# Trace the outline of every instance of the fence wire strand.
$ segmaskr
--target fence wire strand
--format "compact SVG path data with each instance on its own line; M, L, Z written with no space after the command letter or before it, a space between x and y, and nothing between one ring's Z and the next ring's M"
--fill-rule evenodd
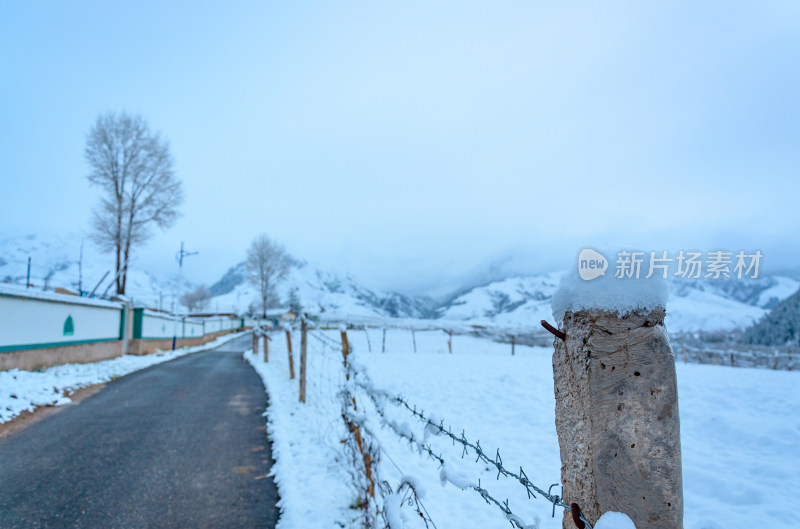
M462 448L462 460L472 450L477 457L475 461L481 461L497 468L497 480L501 475L514 479L524 487L529 498L537 498L537 494L550 502L554 507L560 507L569 513L573 510L560 496L549 493L532 483L522 467L516 472L505 467L498 448L494 457L490 457L482 448L479 441L473 444L467 439L464 431L459 435L453 434L452 429L446 428L443 420L437 423L424 414L424 410L418 409L401 396L393 396L386 391L375 388L363 369L349 361L346 370L350 373L354 385L360 388L368 395L381 419L381 423L418 450L439 463L441 468L445 463L443 456L434 452L430 444L426 445L415 438L413 432L409 435L386 417L384 408L380 401L385 401L404 408L416 418L425 424L425 427L434 429L436 434L441 434L450 438L454 445L458 443ZM479 480L477 485L470 485L487 503L496 505L506 516L512 526L518 529L530 529L510 509L507 498L503 503L493 497L481 484ZM586 529L592 529L592 524L580 513L579 517L586 525Z

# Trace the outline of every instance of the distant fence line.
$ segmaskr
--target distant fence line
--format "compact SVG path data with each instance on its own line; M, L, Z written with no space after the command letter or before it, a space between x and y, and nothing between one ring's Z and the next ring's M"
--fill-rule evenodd
M749 344L718 342L710 342L697 339L690 335L672 335L671 341L676 361L737 367L759 368L790 371L800 369L800 347L792 346L769 346Z

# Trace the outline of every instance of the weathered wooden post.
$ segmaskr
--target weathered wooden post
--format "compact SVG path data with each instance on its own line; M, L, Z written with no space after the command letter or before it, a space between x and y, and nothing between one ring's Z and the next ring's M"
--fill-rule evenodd
M259 346L259 328L255 327L252 332L253 334L253 343L252 348L254 356L255 355L257 355Z
M269 353L269 348L268 344L269 340L269 336L265 330L263 333L263 345L264 361L267 362L269 361L268 357Z
M638 529L683 529L683 501L679 413L675 361L664 324L666 287L630 282L618 287L613 278L602 278L613 283L586 285L573 282L565 286L565 278L553 298L554 316L563 323L559 331L543 321L542 325L555 335L553 360L556 422L562 464L561 473L564 502L578 504L584 517L592 524L606 511L627 513ZM565 511L563 525L565 529L575 527L571 514Z
M412 328L411 330L413 346L414 353L417 353L417 348L415 336L415 330Z
M366 324L363 328L365 334L368 347L368 352L372 353L371 352L371 343L369 337Z
M513 334L511 337L511 355L514 356L515 354L515 337Z
M343 363L346 370L347 367L347 358L349 354L349 345L346 331L346 327L342 326L340 329L342 347L343 357ZM349 380L349 372L346 372L346 379Z
M688 363L688 359L685 345L684 341L684 337L682 333L680 336L680 343L682 356L684 364Z
M448 331L448 349L450 354L452 354L452 329Z
M300 363L299 399L299 401L305 403L306 401L306 364L307 342L307 322L305 318L303 318L301 324L301 340Z
M383 330L382 347L382 353L385 353L386 351L386 329L384 326Z
M285 328L285 332L287 341L288 354L288 358L290 373L290 379L294 379L295 377L292 348L291 333L290 329Z

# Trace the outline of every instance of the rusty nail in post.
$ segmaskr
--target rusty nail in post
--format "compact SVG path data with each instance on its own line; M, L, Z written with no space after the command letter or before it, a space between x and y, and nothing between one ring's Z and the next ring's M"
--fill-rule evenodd
M544 320L541 320L541 324L545 329L558 338L562 340L566 340L566 336L564 332L557 329Z
M578 529L585 529L585 524L581 518L581 513L579 505L576 503L570 503L570 509L573 520Z

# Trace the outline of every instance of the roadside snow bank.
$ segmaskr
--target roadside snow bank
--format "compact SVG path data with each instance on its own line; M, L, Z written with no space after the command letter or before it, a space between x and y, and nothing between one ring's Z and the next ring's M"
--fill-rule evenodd
M67 364L55 366L38 371L27 371L16 369L0 372L0 423L8 422L25 411L32 412L37 406L52 405L60 406L72 402L67 394L79 389L93 385L108 382L114 379L159 363L165 362L184 355L216 347L242 335L244 333L233 333L218 338L206 344L142 356L126 355L105 361L83 364Z
M286 346L281 333L275 333L270 344L270 363L265 363L262 355L246 350L244 357L262 378L269 398L267 413L267 431L271 441L274 461L270 474L274 479L279 491L278 507L282 510L276 529L332 528L337 527L355 528L361 511L350 507L359 501L353 490L347 462L342 461L341 441L346 438L338 393L343 382L343 371L341 365L341 353L335 353L309 338L307 361L307 391L305 404L298 403L299 377L290 381ZM295 372L299 373L299 351L295 351ZM299 333L294 333L293 338L298 349Z

